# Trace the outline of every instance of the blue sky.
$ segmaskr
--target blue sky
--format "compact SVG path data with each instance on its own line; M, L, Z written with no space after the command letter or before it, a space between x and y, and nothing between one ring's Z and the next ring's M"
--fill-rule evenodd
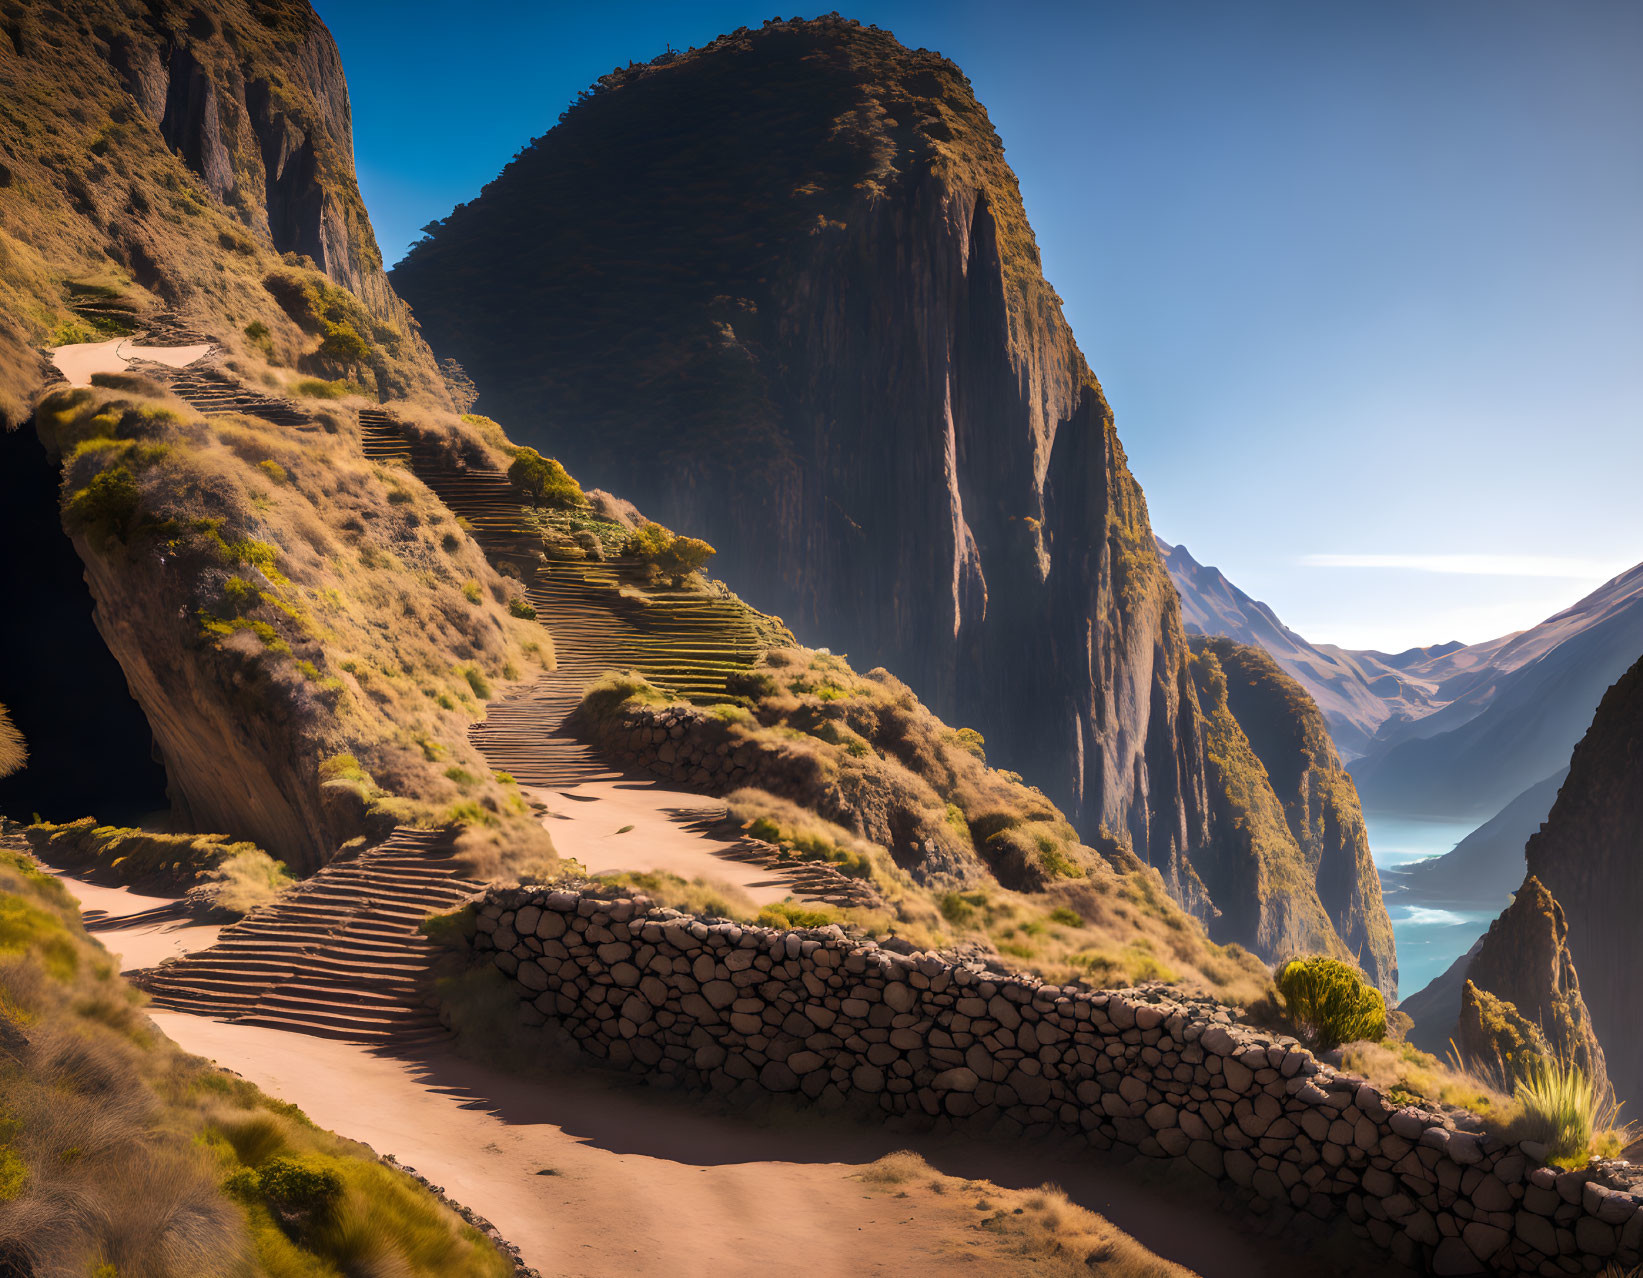
M1104 383L1160 536L1188 546L1313 640L1387 648L1490 636L1531 624L1643 556L1643 145L1643 4L1500 0L1366 0L1353 4L1156 1L956 3L869 3L842 10L951 57L965 69L1004 140L1053 282L1087 356ZM360 180L387 257L395 260L424 224L471 196L600 73L773 16L765 6L733 3L490 4L317 2L340 44L352 91Z

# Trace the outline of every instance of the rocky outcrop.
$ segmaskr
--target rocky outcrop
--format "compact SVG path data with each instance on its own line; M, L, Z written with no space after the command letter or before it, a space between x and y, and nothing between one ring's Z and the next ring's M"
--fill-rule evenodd
M320 19L304 4L261 6L237 0L191 9L163 3L124 7L113 0L71 0L30 13L33 55L14 58L0 41L0 95L26 106L0 121L0 154L26 194L0 253L0 414L13 423L46 380L27 350L86 317L86 299L105 296L116 279L123 315L142 327L164 312L170 327L196 330L231 348L246 325L262 325L250 351L293 367L317 331L294 331L261 284L271 271L306 262L357 298L369 320L359 334L387 367L378 389L448 408L446 384L387 279L355 176L348 94L336 45Z
M1633 1107L1643 1102L1643 1023L1638 1016L1635 976L1643 901L1643 765L1643 661L1639 661L1611 687L1601 701L1587 733L1573 752L1568 776L1544 826L1527 843L1528 870L1557 900L1567 921L1566 945L1581 974L1581 990L1597 1036L1604 1046L1616 1095Z
M1559 1058L1579 1065L1603 1089L1607 1079L1604 1053L1593 1030L1570 948L1570 929L1562 908L1542 883L1532 875L1525 880L1511 905L1494 921L1467 969L1467 985L1485 991L1510 1005L1522 1019L1537 1027L1546 1044ZM1468 1010L1463 991L1462 1026L1468 1021Z
M1193 641L1201 704L1210 720L1213 791L1219 811L1212 843L1193 860L1223 912L1238 898L1255 918L1261 952L1280 958L1308 952L1332 952L1336 940L1390 1000L1396 997L1398 968L1391 923L1383 901L1356 792L1337 755L1321 713L1306 691L1263 650L1219 638Z
M506 976L527 1023L557 1022L590 1055L678 1087L710 1090L745 1103L769 1094L908 1123L949 1122L1011 1138L1065 1132L1103 1150L1118 1146L1189 1165L1231 1189L1255 1213L1328 1219L1344 1214L1368 1239L1424 1272L1440 1274L1594 1272L1610 1257L1627 1266L1643 1260L1643 1199L1605 1184L1591 1172L1558 1172L1484 1132L1470 1114L1400 1105L1367 1083L1321 1065L1292 1039L1275 1039L1234 1022L1227 1009L1158 990L1097 991L1051 985L926 953L897 954L829 929L786 933L654 909L651 903L531 887L489 892L477 914L474 949Z
M1119 838L1160 870L1179 901L1205 920L1217 914L1193 861L1215 838L1205 733L1177 603L1108 407L1048 284L1002 144L959 69L934 53L904 49L888 33L837 18L737 31L699 50L616 71L397 267L393 278L438 344L473 373L489 410L584 477L715 543L724 579L784 617L801 638L895 670L940 717L981 731L991 759L1038 784L1089 840Z
M724 578L784 616L800 636L895 670L943 717L981 729L995 758L1038 782L1083 829L1125 831L1155 864L1168 867L1207 834L1202 759L1174 594L1156 557L1141 493L1128 471L1108 407L1048 287L1000 141L956 66L855 23L823 19L738 32L691 54L613 75L395 272L428 331L476 377L482 402L587 479L716 544Z

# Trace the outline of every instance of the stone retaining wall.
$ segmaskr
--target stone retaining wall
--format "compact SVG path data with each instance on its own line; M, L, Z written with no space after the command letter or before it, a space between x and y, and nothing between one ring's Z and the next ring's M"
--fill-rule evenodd
M1184 1159L1215 1180L1243 1186L1258 1209L1294 1210L1326 1220L1341 1214L1401 1260L1439 1275L1494 1273L1575 1274L1643 1261L1643 1200L1577 1173L1560 1173L1477 1129L1475 1120L1393 1105L1368 1084L1322 1065L1292 1040L1262 1036L1214 1004L1182 1002L1159 991L1092 992L1005 976L927 955L904 956L848 938L836 928L787 933L701 920L637 900L606 900L542 888L493 891L480 906L475 946L509 976L535 1016L557 1021L594 1056L686 1086L726 1094L797 1093L824 1107L872 1106L886 1113L963 1121L1005 1136L1074 1132L1099 1149L1123 1143L1151 1156Z

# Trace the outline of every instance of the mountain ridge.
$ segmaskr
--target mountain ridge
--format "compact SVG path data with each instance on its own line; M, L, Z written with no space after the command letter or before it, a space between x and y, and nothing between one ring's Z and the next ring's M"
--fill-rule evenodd
M889 33L830 17L741 29L692 51L612 71L470 202L436 225L392 274L432 340L472 371L495 410L578 472L719 545L724 577L780 614L801 638L897 671L939 715L981 731L991 758L1039 784L1089 840L1119 839L1162 873L1175 899L1204 921L1218 912L1193 863L1225 836L1208 783L1207 731L1177 605L1109 407L1048 283L1003 145L961 70L940 55L901 47Z

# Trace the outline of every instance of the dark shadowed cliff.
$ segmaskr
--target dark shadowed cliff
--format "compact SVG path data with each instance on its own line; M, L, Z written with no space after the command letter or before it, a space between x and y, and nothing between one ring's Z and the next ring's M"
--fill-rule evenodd
M1568 946L1581 973L1583 994L1599 1039L1603 1043L1615 1092L1632 1107L1643 1101L1643 1018L1639 1017L1637 979L1639 935L1643 933L1643 662L1637 663L1612 686L1601 701L1589 730L1574 750L1568 775L1544 827L1529 840L1526 850L1529 872L1541 881L1562 906L1568 922Z
M888 33L837 19L773 24L607 76L472 203L454 210L393 274L440 351L465 363L493 409L592 482L626 493L665 521L699 530L721 550L718 569L735 587L781 614L802 638L896 670L944 717L982 730L991 757L1043 787L1090 839L1111 832L1161 869L1178 899L1205 919L1215 914L1191 858L1215 840L1205 735L1177 604L1106 402L1041 271L1037 248L999 139L959 68L934 53L904 49Z

